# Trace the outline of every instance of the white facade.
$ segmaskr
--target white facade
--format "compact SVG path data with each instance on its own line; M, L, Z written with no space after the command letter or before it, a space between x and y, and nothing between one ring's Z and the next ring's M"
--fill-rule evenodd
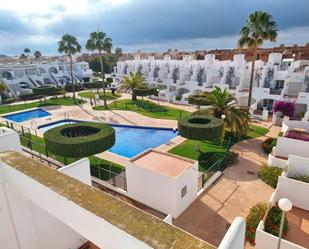
M26 64L14 64L0 65L0 80L6 84L7 88L5 94L9 96L13 96L15 97L21 94L31 93L31 89L35 87L41 86L45 84L54 84L60 87L62 87L71 81L70 66L69 62L52 62L44 63L36 62L38 63ZM88 81L92 79L92 71L89 67L88 62L73 62L73 75L75 82L84 82Z
M15 131L6 127L0 127L0 152L3 152L9 150L14 150L21 151L21 145L19 137L19 134Z

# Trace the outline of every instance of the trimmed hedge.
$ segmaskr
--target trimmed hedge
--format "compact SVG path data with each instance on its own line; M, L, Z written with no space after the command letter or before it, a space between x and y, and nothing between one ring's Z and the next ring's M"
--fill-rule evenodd
M156 90L156 88L136 88L133 90L133 94L136 96L149 96L155 94Z
M109 78L106 78L106 82L110 84L113 83L113 79L111 77L107 77Z
M67 84L65 86L65 91L72 92L73 90L73 84L71 83ZM79 91L83 89L82 88L80 83L75 83L74 85L75 91Z
M103 84L102 81L95 81L97 82L92 82L84 83L83 86L87 89L94 89L103 88ZM105 87L107 87L107 83L105 81L104 85L105 83Z
M57 93L57 89L55 85L54 85L48 84L50 85L46 85L38 87L32 89L33 94L38 95L45 96L56 95Z
M43 97L44 96L33 94L35 93L30 93L28 94L24 94L19 96L19 99L23 101L32 100L39 99Z
M259 223L264 217L266 213L267 209L267 204L262 202L258 203L250 209L249 213L246 219L246 239L250 244L255 245L255 242L256 230ZM269 233L273 235L278 236L279 232L281 217L282 213L280 209L277 207L272 207L269 212L267 218L265 222L265 226L264 230ZM285 236L288 230L288 223L286 218L285 218L283 230L283 235Z
M188 139L197 140L207 140L221 138L223 130L223 120L211 116L199 115L194 115L189 117L183 118L178 121L178 128L180 136L184 137Z
M200 106L204 106L209 105L209 101L207 101L206 97L205 99L205 95L202 94L198 95L190 95L188 98L188 103L194 105Z
M115 143L115 130L110 126L101 123L87 122L80 122L82 123L69 124L54 128L44 133L44 137L47 148L51 153L62 156L69 157L77 158L89 156L97 154L106 150L112 147Z

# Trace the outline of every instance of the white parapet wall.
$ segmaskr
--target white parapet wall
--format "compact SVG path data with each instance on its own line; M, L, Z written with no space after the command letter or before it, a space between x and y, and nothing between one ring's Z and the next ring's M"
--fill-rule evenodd
M303 157L309 158L309 142L296 139L294 139L283 137L278 137L277 142L277 144L273 152L273 156L277 157L281 157L288 158L289 155L295 155Z
M256 244L254 248L257 249L273 249L277 248L278 242L278 237L275 236L264 231L264 225L263 221L260 221L256 231L256 238L255 240ZM282 238L280 249L307 249L298 245L283 239Z
M302 128L306 130L306 132L309 132L309 122L307 121L300 121L292 120L288 120L283 122L281 131L283 132L287 132L289 130L293 130L295 128Z
M6 127L0 127L0 142L1 140L0 147L0 152L11 150L14 150L21 151L21 145L19 137L19 134L15 131Z

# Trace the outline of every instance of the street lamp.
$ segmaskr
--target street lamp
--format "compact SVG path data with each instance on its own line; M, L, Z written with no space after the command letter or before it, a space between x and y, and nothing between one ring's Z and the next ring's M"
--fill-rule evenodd
M280 249L280 246L282 237L284 222L286 213L290 211L292 208L292 202L289 200L285 198L281 198L279 201L278 205L279 207L282 211L281 222L280 226L279 237L277 249Z

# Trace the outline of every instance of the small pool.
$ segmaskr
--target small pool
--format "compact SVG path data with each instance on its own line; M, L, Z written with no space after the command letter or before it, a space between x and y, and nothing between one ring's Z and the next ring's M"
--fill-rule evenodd
M115 129L116 135L116 140L115 144L109 151L124 157L131 158L140 153L150 148L155 148L161 145L166 143L177 136L177 133L171 129L167 128L156 128L136 126L116 125L110 125ZM38 128L44 132L52 128L60 126L64 124L82 122L75 120L62 120L60 121L40 126Z
M38 109L27 111L17 113L3 116L2 117L12 121L18 122L22 122L37 118L39 118L48 116L52 115L50 113L44 110L39 108L40 109Z

